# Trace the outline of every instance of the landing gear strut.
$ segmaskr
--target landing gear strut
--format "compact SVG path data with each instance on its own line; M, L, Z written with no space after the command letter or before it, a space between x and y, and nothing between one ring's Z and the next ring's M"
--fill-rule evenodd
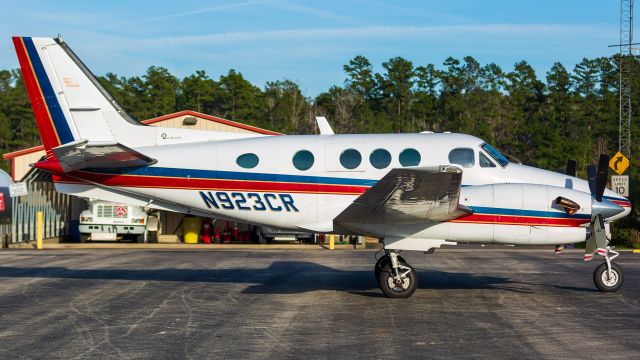
M611 292L616 291L621 288L624 280L624 275L621 267L613 263L613 260L619 256L619 253L613 250L608 244L611 239L611 235L609 223L603 220L602 214L597 214L590 226L590 235L586 241L585 254L585 260L590 260L595 252L604 257L605 261L594 270L594 283L599 290L605 292Z
M374 271L376 278L382 291L387 297L394 298L408 298L416 291L418 279L415 269L408 264L401 256L399 256L397 251L385 251L385 254L376 263Z
M603 292L614 292L622 287L624 280L624 274L622 268L618 265L613 263L614 259L619 256L619 253L611 249L611 247L607 246L605 252L605 262L597 267L594 272L594 283L599 290Z

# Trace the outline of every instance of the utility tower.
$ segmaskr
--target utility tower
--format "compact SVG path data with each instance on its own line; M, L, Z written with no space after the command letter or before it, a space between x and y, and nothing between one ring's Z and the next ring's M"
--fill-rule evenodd
M628 158L630 158L631 136L631 121L632 117L631 96L632 65L633 63L632 47L633 43L633 16L634 0L621 0L620 17L619 68L619 84L620 88L619 97L619 151Z

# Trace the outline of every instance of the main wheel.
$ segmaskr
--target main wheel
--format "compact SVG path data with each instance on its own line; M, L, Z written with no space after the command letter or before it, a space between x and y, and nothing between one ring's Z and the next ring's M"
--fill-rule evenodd
M377 261L374 267L374 272L376 280L379 281L380 275L380 274L385 267L387 265L391 263L390 256L387 254L385 254ZM405 259L399 255L398 256L398 260L402 262L406 263Z
M611 266L611 274L609 275L606 262L600 265L595 269L594 274L594 282L598 289L603 292L612 292L616 291L622 287L624 280L624 276L622 268L616 264L612 263Z
M400 275L400 280L394 277L395 273L389 262L381 271L378 279L380 288L385 295L390 298L408 298L417 290L418 278L415 269L403 261L398 260L400 267L399 271Z

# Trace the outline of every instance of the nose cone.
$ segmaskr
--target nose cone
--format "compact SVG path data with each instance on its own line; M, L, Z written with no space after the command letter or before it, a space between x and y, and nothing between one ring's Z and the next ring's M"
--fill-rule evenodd
M605 189L604 198L622 207L624 210L616 215L608 219L609 221L613 221L621 219L629 215L632 209L630 201L624 197L620 195L609 189Z
M594 197L592 200L592 215L594 216L598 214L601 214L603 218L607 219L612 220L611 218L616 217L615 219L622 218L616 216L623 213L627 210L623 207L610 200L603 198L601 202L596 201Z

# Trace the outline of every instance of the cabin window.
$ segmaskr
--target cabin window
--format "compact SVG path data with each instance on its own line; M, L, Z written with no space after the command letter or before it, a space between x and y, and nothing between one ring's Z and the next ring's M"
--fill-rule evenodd
M377 169L383 169L389 166L391 159L391 155L388 150L382 149L376 149L371 153L369 158L371 165Z
M503 167L507 166L509 164L509 160L495 148L492 146L486 143L485 143L481 145L481 148L486 151L489 155Z
M421 160L421 156L419 152L417 150L410 148L409 148L402 151L399 156L399 160L400 164L404 167L417 166L419 165Z
M354 169L358 167L362 162L362 158L361 153L354 149L348 149L343 151L340 157L340 162L344 168L349 169Z
M293 157L292 162L295 168L299 170L304 171L309 169L313 166L314 162L314 156L310 151L306 150L299 150Z
M257 166L259 162L259 159L257 155L252 153L247 153L239 156L236 161L237 165L243 168L251 169Z
M475 163L475 155L473 150L469 148L457 148L452 150L449 154L448 159L451 164L457 164L467 168L473 167Z
M496 165L485 155L481 152L479 154L479 162L481 167L484 168L496 167Z

